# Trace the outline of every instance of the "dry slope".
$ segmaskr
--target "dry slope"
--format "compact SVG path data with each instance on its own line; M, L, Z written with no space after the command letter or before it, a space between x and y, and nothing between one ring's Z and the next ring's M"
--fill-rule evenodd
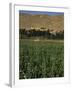
M55 32L59 32L64 30L64 16L62 15L57 15L53 16L47 15L38 15L24 14L25 13L21 14L23 13L19 14L19 28L21 29L25 29L23 28L28 29L36 28L35 29L45 28L50 30L51 31Z

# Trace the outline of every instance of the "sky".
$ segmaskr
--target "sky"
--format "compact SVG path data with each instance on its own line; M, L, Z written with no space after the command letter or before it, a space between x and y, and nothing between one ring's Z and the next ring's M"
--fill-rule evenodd
M45 12L41 11L28 11L20 10L19 13L32 14L33 15L40 14L44 14L52 16L57 15L63 15L65 13L61 12L47 12L43 11Z

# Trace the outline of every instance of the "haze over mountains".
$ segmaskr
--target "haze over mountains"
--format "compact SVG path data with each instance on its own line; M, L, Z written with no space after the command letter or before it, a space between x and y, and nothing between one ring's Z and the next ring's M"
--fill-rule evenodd
M39 30L40 29L41 31L41 28L46 28L43 30L48 30L49 28L50 32L52 31L53 32L62 32L64 29L64 15L54 15L50 16L52 15L41 14L37 14L35 15L26 13L24 14L25 13L20 13L19 16L19 29L27 29L25 30L34 29Z

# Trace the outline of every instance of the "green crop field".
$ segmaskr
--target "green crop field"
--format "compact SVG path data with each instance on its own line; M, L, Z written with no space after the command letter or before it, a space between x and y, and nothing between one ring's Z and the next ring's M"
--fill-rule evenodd
M41 40L37 41L31 40L20 39L19 42L19 79L25 79L40 78L46 78L59 77L63 77L64 75L64 43L63 41L51 40Z

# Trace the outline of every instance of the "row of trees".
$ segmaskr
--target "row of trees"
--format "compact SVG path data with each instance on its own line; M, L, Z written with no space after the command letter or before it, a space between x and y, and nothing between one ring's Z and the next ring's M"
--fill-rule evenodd
M51 33L49 29L47 30L42 30L44 31L34 29L30 30L22 29L19 30L19 36L20 34L19 38L22 39L26 38L37 37L41 38L42 36L42 38L53 39L64 39L64 30L61 32L59 32Z

